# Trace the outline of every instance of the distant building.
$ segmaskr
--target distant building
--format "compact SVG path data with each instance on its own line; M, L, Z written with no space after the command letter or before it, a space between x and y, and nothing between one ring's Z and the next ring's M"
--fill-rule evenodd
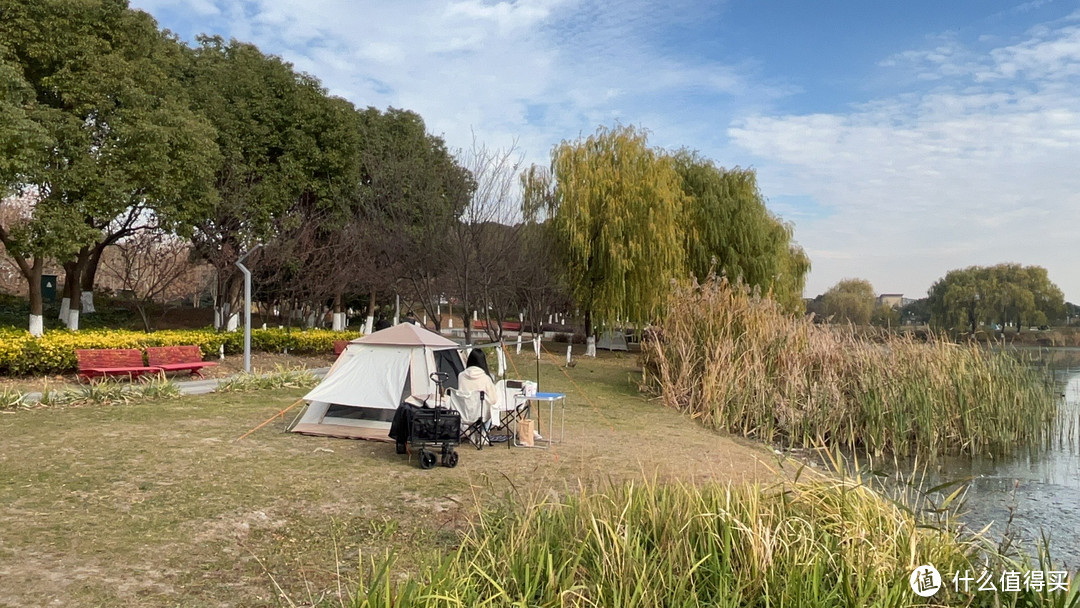
M880 294L877 299L877 304L893 308L899 308L903 306L904 301L903 294L896 293Z

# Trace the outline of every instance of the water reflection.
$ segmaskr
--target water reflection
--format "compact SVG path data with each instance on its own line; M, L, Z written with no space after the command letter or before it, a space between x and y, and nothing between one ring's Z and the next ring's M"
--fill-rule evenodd
M1062 391L1062 413L1066 431L1048 450L1016 455L1006 458L974 457L947 457L935 461L933 467L925 472L924 487L932 487L944 482L969 478L964 514L961 519L969 528L978 529L990 524L992 538L1001 538L1008 527L1030 552L1041 535L1051 538L1051 554L1056 562L1062 562L1072 570L1080 566L1080 449L1075 440L1075 431L1080 412L1080 367L1054 370ZM914 463L900 463L899 469L902 473Z

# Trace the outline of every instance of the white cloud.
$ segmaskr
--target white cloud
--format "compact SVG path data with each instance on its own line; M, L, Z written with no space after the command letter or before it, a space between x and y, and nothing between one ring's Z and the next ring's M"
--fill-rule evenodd
M882 63L882 67L935 81L934 89L908 91L858 106L845 113L806 115L756 116L739 122L729 132L735 143L759 157L764 190L778 194L808 194L830 209L829 216L797 225L797 236L815 263L807 293L819 293L843 277L868 277L878 290L922 295L932 282L950 268L1010 261L1045 266L1070 299L1080 299L1080 275L1072 258L1080 245L1080 149L1080 98L1075 93L1080 80L1080 28L1071 19L1030 31L1023 41L978 53L954 40L925 50L899 54Z
M650 38L664 27L687 17L679 1L661 3L645 0L611 3L600 0L480 0L385 2L341 0L133 0L136 7L182 14L205 4L217 7L218 14L191 26L196 31L208 31L253 42L319 77L331 92L363 105L404 107L421 113L433 132L444 134L451 147L468 147L474 131L487 145L506 146L515 140L533 162L546 163L551 145L618 120L650 127L659 143L673 146L694 143L678 137L701 129L678 113L708 104L719 108L721 99L779 97L787 92L781 87L753 86L742 67L674 56L655 47ZM712 97L708 102L683 103L687 95ZM712 124L710 130L722 132L723 124Z
M949 268L1008 261L1045 265L1072 300L1080 300L1080 275L1066 262L1078 245L1074 227L1080 225L1080 95L1080 15L1046 25L1009 40L999 32L974 37L957 31L939 34L923 47L880 59L879 70L896 90L840 112L784 115L764 110L798 91L781 77L765 81L756 63L732 64L680 53L657 39L658 33L705 20L701 1L684 8L679 2L579 0L414 0L399 2L336 0L133 0L134 4L188 23L192 32L206 31L253 42L321 79L331 92L365 106L409 108L422 114L432 132L444 134L450 147L469 147L474 134L488 146L501 147L516 141L531 162L545 163L551 146L617 120L650 128L654 145L695 147L723 164L754 165L765 193L780 200L815 201L817 207L788 202L778 208L797 221L796 236L815 262L808 290L813 295L848 275L869 278L879 290L919 295Z

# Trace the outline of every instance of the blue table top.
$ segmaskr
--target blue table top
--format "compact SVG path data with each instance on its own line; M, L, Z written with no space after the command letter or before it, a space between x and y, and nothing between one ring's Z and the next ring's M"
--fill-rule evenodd
M539 392L527 398L537 400L555 400L565 398L565 394L559 393Z

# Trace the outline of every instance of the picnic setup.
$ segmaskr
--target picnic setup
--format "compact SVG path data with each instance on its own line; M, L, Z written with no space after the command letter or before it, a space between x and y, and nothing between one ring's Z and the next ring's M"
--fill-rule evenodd
M502 344L463 345L415 324L402 323L347 342L320 384L301 399L308 405L287 430L299 434L395 442L398 454L416 455L420 467L427 470L438 464L452 468L459 462L458 448L464 443L479 450L502 442L511 447L549 448L563 439L565 430L563 420L564 394L539 392L537 382L502 378L497 381L488 373L485 351L492 351L504 370Z

